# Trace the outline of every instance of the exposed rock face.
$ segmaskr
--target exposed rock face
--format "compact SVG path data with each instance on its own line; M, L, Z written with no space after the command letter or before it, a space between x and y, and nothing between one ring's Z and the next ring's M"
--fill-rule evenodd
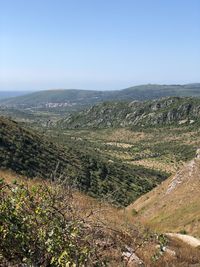
M147 101L143 102L135 101L129 103L127 102L108 102L96 105L87 110L76 113L66 118L61 120L58 124L62 127L67 128L92 128L115 127L145 126L168 125L172 124L181 125L189 124L198 122L200 117L200 99L188 98L171 97L169 98L164 98L159 100Z
M126 247L126 249L127 251L122 253L122 257L126 260L127 264L126 266L131 267L143 267L145 266L143 261L137 256L132 248L128 247Z
M170 194L173 191L186 180L194 175L195 172L197 172L196 167L195 160L193 160L186 164L186 165L184 169L179 170L172 180L167 189L166 194ZM187 176L183 174L187 171Z
M196 152L196 158L200 158L200 148L198 148Z

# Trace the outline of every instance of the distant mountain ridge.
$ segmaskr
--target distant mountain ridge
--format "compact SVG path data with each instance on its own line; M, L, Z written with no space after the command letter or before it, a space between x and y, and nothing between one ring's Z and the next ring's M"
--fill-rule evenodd
M199 116L200 116L200 98L192 98L168 97L165 98L140 102L141 101L123 102L106 102L99 104L95 105L88 109L70 115L65 118L58 121L57 125L63 128L73 129L80 128L101 128L122 127L145 126L151 126L177 124L177 125L188 124L192 124L200 122Z
M200 83L194 83L196 84L176 85L163 85L151 84L135 86L121 90L107 91L84 90L72 89L67 90L67 89L52 90L40 91L29 94L8 99L0 101L0 105L3 105L9 107L15 107L28 108L32 107L37 108L53 108L62 107L66 110L75 110L82 109L88 106L94 105L94 104L106 101L135 100L147 100L170 96L182 96L184 97L189 96L200 97Z
M29 93L31 92L25 91L0 91L0 101L6 99L13 97L16 97L24 95Z

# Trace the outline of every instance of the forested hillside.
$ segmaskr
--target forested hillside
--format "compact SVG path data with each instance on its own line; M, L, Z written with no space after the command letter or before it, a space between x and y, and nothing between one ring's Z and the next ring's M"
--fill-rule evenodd
M67 179L79 189L95 197L104 197L121 205L126 205L145 192L149 191L157 184L168 176L164 173L137 166L130 166L121 162L120 160L112 161L94 151L79 147L74 148L74 142L64 145L58 145L50 139L25 128L16 122L0 117L0 167L6 169L11 169L21 174L31 177L50 178L55 171L57 177L62 175L63 179Z

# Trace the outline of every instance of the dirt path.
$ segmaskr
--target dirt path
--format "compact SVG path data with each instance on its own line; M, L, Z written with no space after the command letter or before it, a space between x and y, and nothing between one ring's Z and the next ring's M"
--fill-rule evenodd
M188 235L173 233L166 233L166 236L178 238L179 239L191 246L193 247L197 247L200 246L200 239L198 239L192 236Z

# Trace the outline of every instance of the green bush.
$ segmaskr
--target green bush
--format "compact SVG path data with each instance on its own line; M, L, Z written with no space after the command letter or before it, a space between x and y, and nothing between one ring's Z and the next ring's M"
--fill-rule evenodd
M97 260L97 256L96 249L93 243L95 233L91 233L91 230L80 216L74 211L72 203L72 195L68 189L63 190L62 186L36 185L29 187L24 184L19 184L15 182L11 185L6 184L1 179L0 190L0 253L3 262L1 266L7 266L5 261L14 264L20 264L24 263L28 266L57 266L61 267L72 266L98 266L94 264Z
M180 234L187 235L188 234L186 230L184 229L183 229L179 231Z

